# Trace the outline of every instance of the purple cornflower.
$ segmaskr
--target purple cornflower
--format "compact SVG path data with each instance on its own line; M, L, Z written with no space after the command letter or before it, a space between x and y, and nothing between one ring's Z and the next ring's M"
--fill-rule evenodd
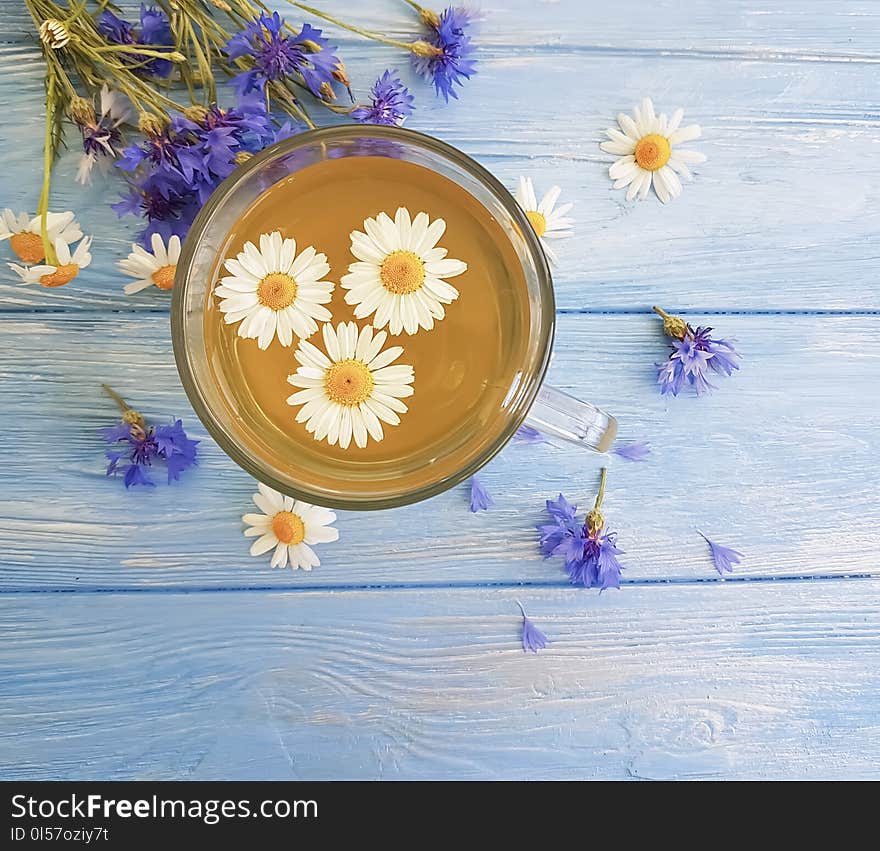
M400 79L396 71L386 70L371 88L371 103L366 106L359 106L351 112L351 117L358 122L392 126L400 126L413 111L414 97Z
M651 448L649 443L643 441L639 441L624 445L613 449L612 453L628 461L635 462L643 462L651 453Z
M136 35L133 25L105 9L97 19L97 28L107 41L117 44L174 47L174 41L169 20L163 11L140 4L140 28ZM124 57L125 62L144 74L155 77L164 78L169 77L173 68L173 63L167 59L144 57L133 54Z
M739 564L744 557L741 553L733 549L717 544L711 540L701 532L698 532L704 539L709 546L715 567L719 574L723 576L726 573L733 573L733 564Z
M328 46L329 40L322 36L322 31L305 23L297 35L284 33L285 22L277 12L270 14L262 12L258 18L247 23L244 29L231 36L224 49L231 60L247 56L252 57L253 67L234 76L232 83L241 95L254 90L262 91L267 83L299 75L303 82L316 97L321 97L333 89L334 73L340 61L334 52L337 48Z
M547 438L539 431L528 425L524 425L519 427L513 436L513 440L520 443L533 444L548 443Z
M516 601L522 615L522 634L521 639L524 652L531 652L536 653L540 650L545 648L549 641L544 633L536 627L526 614L522 605L519 601Z
M260 96L243 98L237 107L225 108L214 105L208 108L189 108L186 116L175 116L165 130L147 137L141 144L129 144L116 164L128 173L129 194L113 207L120 216L130 212L148 220L141 238L147 245L153 233L159 233L166 239L171 235L185 236L197 212L220 182L236 168L239 153L253 153L272 143L282 131L293 132L288 126L275 133Z
M494 505L494 500L482 484L478 477L475 476L470 479L470 511L474 513L487 510Z
M657 366L657 380L662 396L670 393L675 397L687 385L693 386L699 396L716 388L709 379L711 373L730 376L738 368L741 357L733 345L733 341L712 338L712 327L698 327L694 329L679 317L671 316L655 306L654 310L664 319L664 330L672 339L672 351L667 361Z
M617 534L613 532L604 532L604 520L600 508L604 493L606 471L603 467L599 493L595 505L582 524L575 519L577 507L569 503L561 493L555 501L547 500L546 509L553 522L536 527L540 534L539 549L546 559L557 554L563 556L566 571L572 584L580 584L587 588L598 587L603 590L610 587L619 588L622 566L615 557L624 552L616 547Z
M136 485L155 486L149 471L157 461L165 461L168 483L178 480L181 472L197 463L197 441L190 440L183 429L181 420L176 420L173 424L155 427L146 423L143 417L136 411L128 407L124 400L107 385L102 386L118 405L122 414L122 421L116 425L99 431L105 441L111 444L125 444L120 450L107 450L106 455L108 459L107 476L122 472L126 488Z
M460 86L476 72L476 61L470 57L474 50L470 37L466 32L472 21L471 13L462 7L448 7L441 14L435 25L425 21L428 32L424 40L436 50L428 55L414 54L413 59L416 71L433 84L438 95L442 95L448 103L449 97L458 98L453 86Z
M92 171L96 163L101 163L102 167L108 164L110 160L118 156L122 142L120 125L132 121L134 116L125 98L120 93L113 91L105 83L100 93L100 115L96 115L91 103L79 98L73 110L73 117L82 134L83 149L76 180L82 184L90 184Z

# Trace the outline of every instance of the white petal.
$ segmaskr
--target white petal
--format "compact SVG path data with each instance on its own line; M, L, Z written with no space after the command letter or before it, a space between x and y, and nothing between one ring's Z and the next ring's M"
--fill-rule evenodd
M250 556L258 556L263 554L278 544L278 540L274 533L270 531L264 534L255 541L250 548Z
M699 138L701 135L701 130L700 126L696 124L692 124L684 127L671 134L668 138L671 145L674 146Z

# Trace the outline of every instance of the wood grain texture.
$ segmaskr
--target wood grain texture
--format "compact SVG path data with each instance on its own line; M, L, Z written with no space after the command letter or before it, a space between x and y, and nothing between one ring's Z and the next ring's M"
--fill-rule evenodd
M237 593L0 597L0 694L5 722L0 729L0 773L6 779L71 779L568 778L877 778L880 764L880 617L877 606L880 582L867 580L665 589L637 588L600 596L568 589L522 591L522 602L553 643L537 657L521 652L515 591L355 592L328 594Z
M874 159L880 134L880 106L876 92L877 65L868 62L776 61L757 50L749 61L675 52L688 39L670 27L662 53L634 51L622 34L588 38L592 19L603 16L583 3L516 4L488 15L483 29L512 43L484 45L479 74L469 82L460 102L447 107L410 73L404 56L385 46L345 40L345 54L362 94L375 74L388 65L401 67L420 98L411 127L440 136L483 162L511 188L520 174L532 174L539 188L558 183L576 205L577 235L562 246L563 261L554 276L561 308L615 309L646 308L658 300L676 307L709 311L733 309L880 309L874 273L880 214L873 200L880 191L880 170L852 167ZM647 93L667 112L684 105L688 119L703 124L705 138L695 145L711 158L681 198L663 208L656 199L629 203L607 178L608 157L597 148L605 127ZM95 237L95 262L74 285L51 291L19 287L5 265L0 273L0 305L5 308L132 308L165 303L157 292L124 298L115 262L126 253L136 228L132 219L119 223L107 203L121 183L84 190L74 183L77 158L73 150L59 164L53 191L55 208L86 210ZM33 208L39 188L42 85L35 53L18 41L0 56L0 106L10 116L0 193L3 205ZM731 16L765 28L800 14L756 4L735 4ZM875 7L830 16L848 22L860 37L880 46L880 27ZM542 30L567 33L550 52L522 42L537 19ZM733 28L729 44L746 51L748 28ZM620 48L618 53L589 50L586 45L608 43ZM407 20L392 4L394 19ZM584 17L580 29L566 23Z
M558 564L536 557L534 525L542 520L544 500L561 490L584 506L593 498L602 456L571 448L511 445L482 475L498 506L487 514L469 515L464 486L425 503L391 512L341 515L341 542L322 548L323 566L309 574L269 570L265 559L250 559L238 519L248 508L254 482L206 439L201 464L178 485L150 492L124 491L121 482L104 478L103 444L95 432L115 418L114 405L102 396L97 383L107 381L151 417L183 416L187 427L204 438L176 378L165 316L123 317L96 314L8 319L0 326L0 346L6 352L0 394L16 404L0 413L0 426L7 445L16 447L0 469L0 549L4 554L0 583L6 588L178 587L233 586L566 582ZM599 403L620 417L624 439L649 438L656 450L648 463L632 464L613 458L606 511L626 550L627 582L717 578L697 528L747 552L737 577L878 573L876 434L880 428L880 361L875 318L721 316L718 330L736 337L747 358L741 373L723 382L714 397L663 400L655 390L653 365L666 351L659 321L641 316L561 315L550 379L563 389Z

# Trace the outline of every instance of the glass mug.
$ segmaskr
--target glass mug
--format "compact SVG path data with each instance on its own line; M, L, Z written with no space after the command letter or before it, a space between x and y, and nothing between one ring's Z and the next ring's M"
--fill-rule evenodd
M238 464L257 479L286 494L322 506L341 509L383 509L412 503L436 495L473 475L502 449L524 422L549 436L602 452L609 450L617 431L617 421L603 411L542 383L552 350L555 316L555 299L549 267L537 236L520 206L502 184L480 165L453 147L426 135L396 127L348 125L305 132L273 145L244 163L213 193L197 217L183 245L176 272L171 320L174 354L183 386L198 417L221 448ZM426 479L423 459L417 469L382 461L366 464L334 462L334 470L321 470L321 485L311 482L295 457L282 465L255 450L255 425L238 409L213 375L208 360L204 327L206 303L212 290L219 251L234 224L266 189L300 170L329 159L363 155L393 157L423 166L449 179L472 195L502 227L521 265L528 292L529 334L515 378L504 399L494 434L480 434L480 449L452 458L454 469Z

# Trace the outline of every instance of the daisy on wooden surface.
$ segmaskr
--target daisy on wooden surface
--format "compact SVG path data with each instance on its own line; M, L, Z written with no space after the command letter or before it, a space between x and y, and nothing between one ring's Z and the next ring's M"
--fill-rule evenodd
M520 177L517 191L515 196L518 203L525 213L539 239L549 261L556 266L558 257L547 241L572 236L573 220L566 215L573 207L572 202L555 207L562 190L559 186L552 186L538 203L532 179L527 177Z
M259 482L258 493L253 495L254 504L264 513L251 513L243 515L242 520L248 527L244 532L245 537L258 537L249 550L252 556L259 556L274 548L270 564L274 568L299 568L309 571L321 563L311 545L336 541L339 537L338 530L330 525L336 521L336 514L328 509L312 505L286 496Z
M154 233L151 238L152 254L138 244L132 244L132 250L126 259L120 260L118 264L120 270L136 280L124 286L123 290L126 295L131 295L153 286L161 290L168 291L172 289L181 247L180 237L174 235L169 238L167 248L160 234Z
M300 364L296 373L288 376L288 383L301 389L286 399L291 406L302 405L296 416L296 421L306 423L306 429L319 441L326 439L331 446L337 444L347 450L352 440L360 449L367 445L368 436L377 441L384 439L383 422L389 425L399 425L400 415L409 409L401 399L413 395L414 372L412 366L392 363L405 351L399 345L383 349L388 334L383 331L375 332L369 324L359 330L355 322L341 323L335 328L329 323L324 325L322 331L326 354L310 342L302 340L294 355Z
M239 323L238 336L248 339L256 339L260 349L267 349L276 335L282 346L292 346L294 336L305 339L316 331L318 321L327 322L333 317L325 305L331 301L334 284L324 278L330 271L326 256L310 245L297 255L295 239L283 238L279 231L260 235L260 248L248 241L236 258L226 259L224 266L229 273L215 289L215 294L221 299L219 307L227 324Z
M681 194L682 186L679 176L691 179L689 166L706 162L706 156L699 152L681 148L680 145L701 137L701 126L693 124L682 127L683 110L678 108L669 119L664 113L656 116L651 98L644 98L641 105L635 107L633 118L622 112L618 117L619 128L609 128L605 131L610 140L600 143L601 150L620 157L609 167L609 175L614 181L614 189L628 187L627 200L646 197L652 185L659 199L665 203Z
M0 215L0 240L9 239L12 250L21 261L26 264L39 263L45 259L45 252L41 234L41 216L30 217L27 213L14 214L11 209L4 209ZM47 237L52 244L61 238L69 244L81 239L83 235L72 211L61 213L47 213Z
M91 236L82 239L72 253L68 242L59 238L53 246L57 257L57 264L45 264L26 267L11 263L7 265L18 274L24 284L39 284L48 288L64 286L77 277L81 270L90 265L92 258L90 252Z
M460 275L468 269L466 262L446 257L447 250L437 245L447 226L443 219L430 220L427 213L421 212L412 219L408 210L402 207L397 210L393 221L385 211L364 221L365 232L355 230L351 234L351 250L357 261L349 265L349 273L341 278L341 286L348 291L345 296L346 303L355 306L355 317L361 319L374 315L371 322L377 329L387 326L391 334L399 334L404 330L412 336L421 328L431 331L435 320L442 320L446 314L444 306L458 299L459 291L443 279Z

